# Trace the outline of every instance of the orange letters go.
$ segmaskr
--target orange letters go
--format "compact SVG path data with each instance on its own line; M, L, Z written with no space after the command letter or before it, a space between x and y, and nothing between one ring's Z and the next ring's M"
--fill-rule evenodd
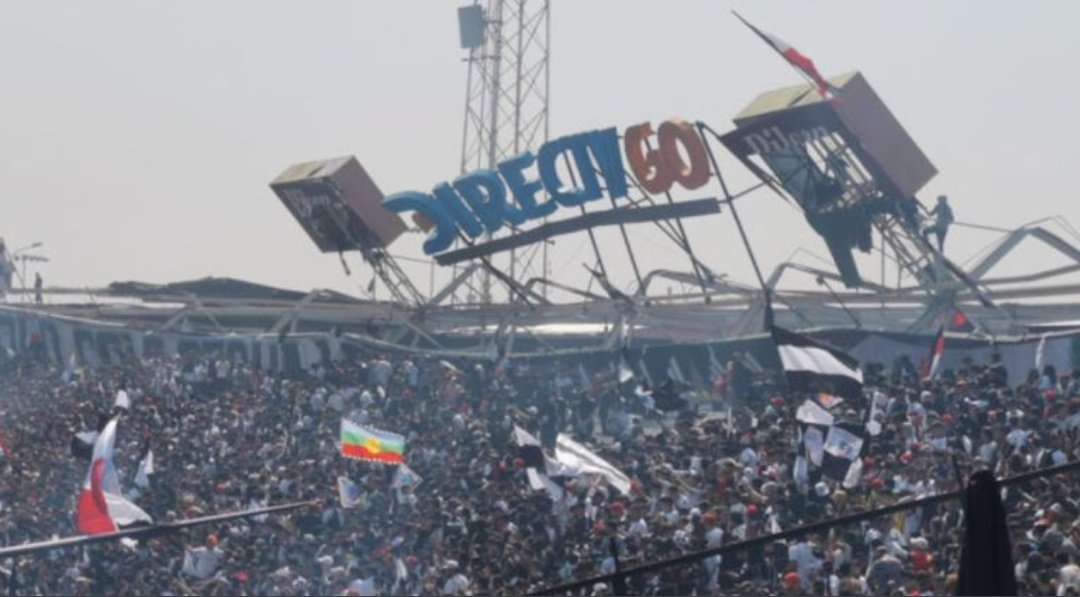
M657 132L659 149L649 149L645 143L653 134L651 124L647 122L627 128L624 135L624 150L632 172L645 190L651 194L665 193L675 181L688 190L699 188L707 182L710 176L709 160L703 143L692 125L678 118L673 118L661 124ZM679 150L680 144L688 158L688 163L684 162Z

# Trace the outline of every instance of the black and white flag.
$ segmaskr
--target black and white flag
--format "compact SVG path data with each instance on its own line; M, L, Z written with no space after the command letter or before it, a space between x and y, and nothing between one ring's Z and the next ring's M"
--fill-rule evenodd
M564 434L559 434L556 441L555 458L558 463L567 469L582 474L592 474L601 476L611 485L624 495L629 494L631 487L631 480L622 472L598 455Z
M825 392L842 398L852 404L863 405L863 375L856 360L842 351L827 347L805 336L778 327L772 326L772 333L791 391L814 394Z
M545 455L540 440L515 424L514 431L514 436L518 449L518 456L523 460L529 485L535 491L545 490L551 499L556 500L561 499L566 475L562 474L561 467Z
M622 472L588 448L563 434L558 435L553 459L544 454L540 441L536 437L515 425L514 435L519 457L523 460L530 487L536 491L545 490L552 499L561 499L566 479L585 475L594 475L602 478L621 493L628 494L631 488L631 480Z
M863 429L858 424L838 421L828 409L840 399L849 404L863 406L865 402L863 395L863 376L856 360L842 351L827 347L805 336L774 326L772 333L791 391L819 398L806 400L798 409L795 417L801 426L803 466L807 464L814 473L825 475L843 483L845 487L854 487L858 482L861 472L861 454L864 442Z
M148 448L145 454L139 463L134 483L138 487L145 489L149 487L149 476L155 473L154 459L152 449Z

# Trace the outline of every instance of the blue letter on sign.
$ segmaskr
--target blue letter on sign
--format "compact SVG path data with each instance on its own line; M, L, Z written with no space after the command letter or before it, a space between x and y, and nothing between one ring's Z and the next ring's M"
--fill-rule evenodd
M501 228L504 220L513 225L519 224L525 220L521 212L508 203L506 199L506 189L496 172L486 169L482 169L460 177L454 183L454 188L467 202L488 231L493 233Z
M483 228L472 212L466 206L451 186L447 183L441 183L433 189L433 194L444 209L450 216L455 225L471 238L475 238L483 233Z
M384 207L396 213L401 213L407 211L414 211L419 213L435 227L429 234L423 245L424 254L434 254L445 250L450 247L456 235L457 228L450 216L443 207L430 196L419 192L401 192L388 197L381 203Z
M538 219L553 213L558 205L552 200L537 204L535 195L544 188L540 180L526 181L524 171L532 165L535 161L533 154L528 151L517 156L511 158L499 164L498 169L512 193L515 200L520 207L520 212L525 219Z
M584 135L575 135L568 137L563 137L550 142L541 147L538 158L538 168L541 179L550 196L562 206L575 206L600 197L600 188L588 154L588 146ZM558 156L567 151L572 152L577 169L582 176L583 188L564 186L558 175L556 163Z
M590 149L598 164L601 173L607 186L608 195L613 199L627 196L628 191L625 171L622 161L618 136L615 127L602 130L594 131L587 133Z

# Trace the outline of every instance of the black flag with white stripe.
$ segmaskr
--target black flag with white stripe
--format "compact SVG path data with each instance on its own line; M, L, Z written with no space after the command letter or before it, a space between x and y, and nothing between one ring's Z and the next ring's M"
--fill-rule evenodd
M773 325L771 330L791 391L816 394L823 392L844 398L850 404L863 406L863 375L856 360L842 351L827 347L807 337Z

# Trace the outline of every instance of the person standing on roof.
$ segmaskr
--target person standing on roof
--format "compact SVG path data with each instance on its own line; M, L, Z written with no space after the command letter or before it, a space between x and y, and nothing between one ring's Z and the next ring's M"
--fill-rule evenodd
M926 228L925 232L928 244L929 242L929 234L932 232L936 235L939 247L939 251L943 253L943 248L944 242L948 229L954 221L954 215L948 203L946 195L940 195L937 199L937 204L928 214L935 217L934 222Z

